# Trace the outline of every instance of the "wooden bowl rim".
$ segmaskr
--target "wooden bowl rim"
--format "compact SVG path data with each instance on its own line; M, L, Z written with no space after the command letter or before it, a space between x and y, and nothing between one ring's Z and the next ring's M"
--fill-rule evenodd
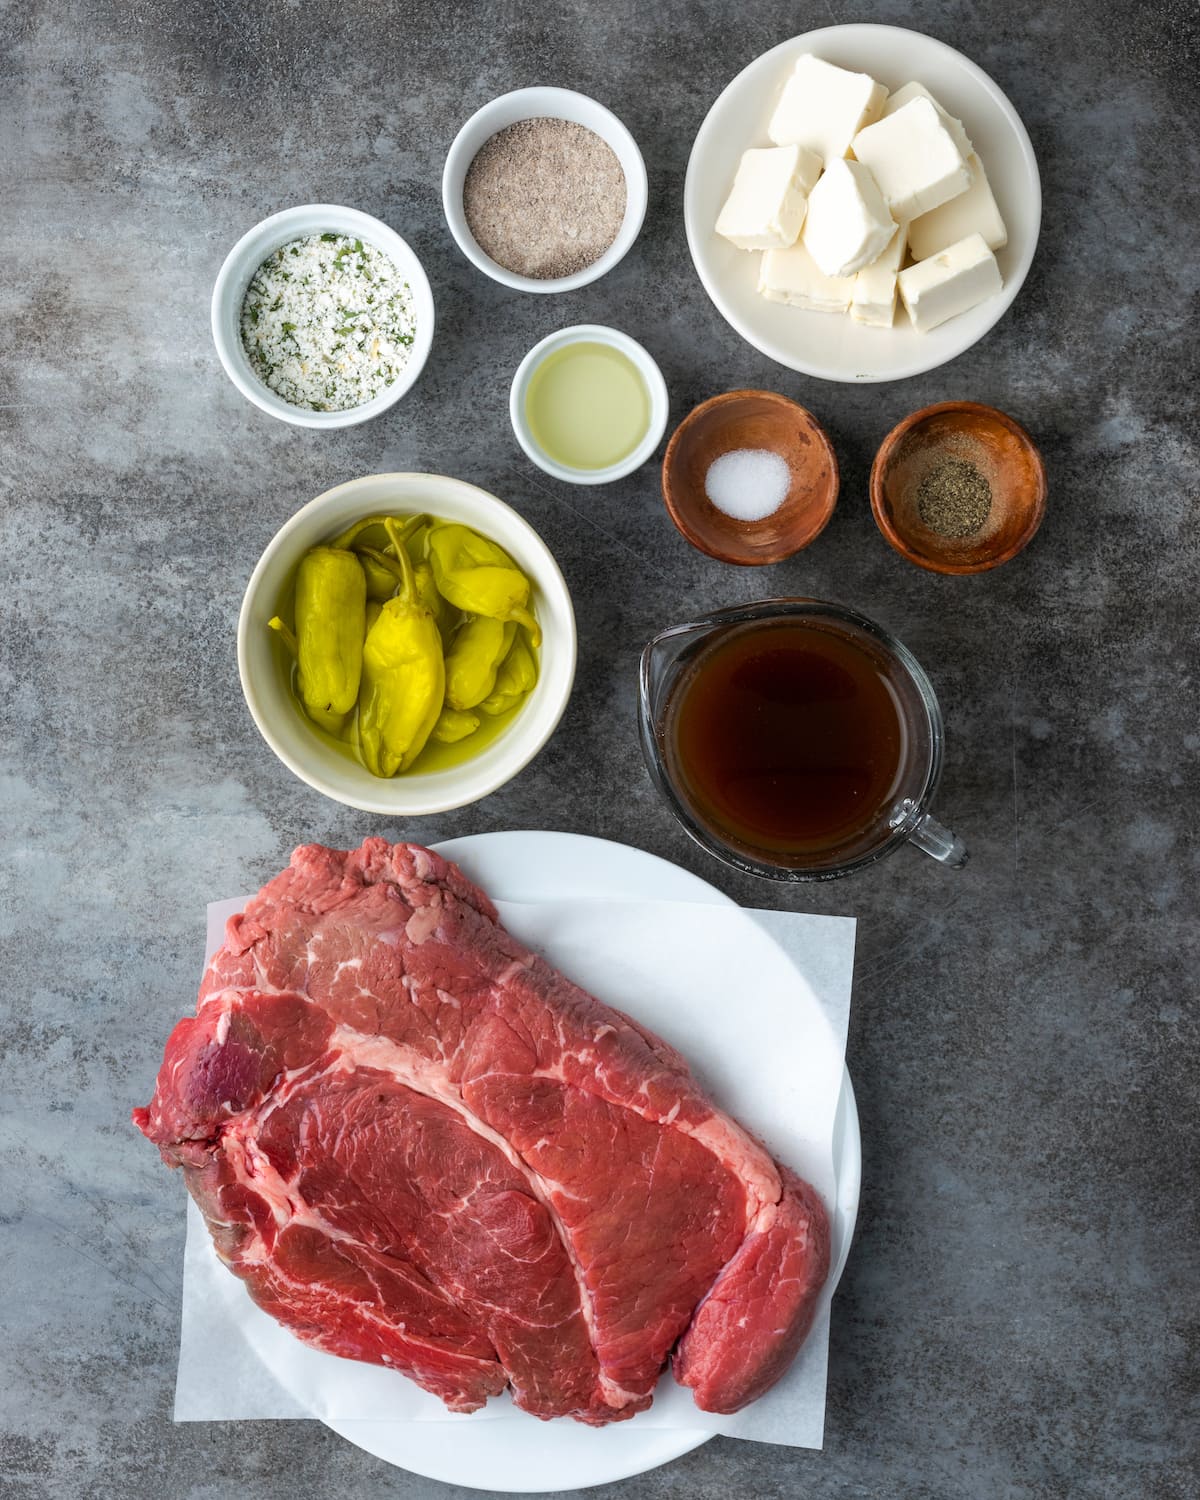
M777 392L756 388L740 388L710 396L691 409L678 423L668 441L661 467L661 493L672 522L683 537L698 550L719 561L739 566L763 566L775 564L796 555L815 542L827 526L835 510L840 490L840 470L833 444L826 429L810 410L794 400ZM800 416L808 430L818 438L827 458L829 470L828 496L808 509L820 513L819 524L807 539L798 546L753 557L738 555L709 545L696 534L672 493L669 474L683 434L699 419L710 412L733 401L747 398L760 399Z
M910 414L893 427L880 444L873 462L870 477L870 497L872 512L878 528L893 549L910 562L929 571L949 575L966 575L988 571L1010 560L1023 550L1039 529L1045 514L1047 483L1044 460L1037 446L1024 426L1005 412L983 403L964 401L948 401L929 405ZM1034 493L1027 502L1024 527L1008 547L981 560L969 562L933 559L913 552L892 523L885 510L883 476L901 442L915 429L933 417L952 412L984 417L997 422L1015 436L1031 460L1035 478Z

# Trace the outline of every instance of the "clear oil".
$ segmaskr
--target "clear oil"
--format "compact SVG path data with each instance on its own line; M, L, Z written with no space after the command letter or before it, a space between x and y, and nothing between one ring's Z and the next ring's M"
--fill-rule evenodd
M534 370L525 395L525 414L532 436L544 454L566 468L589 471L605 469L624 460L639 445L650 425L650 397L645 383L635 363L620 350L604 343L585 341L567 345L547 355Z

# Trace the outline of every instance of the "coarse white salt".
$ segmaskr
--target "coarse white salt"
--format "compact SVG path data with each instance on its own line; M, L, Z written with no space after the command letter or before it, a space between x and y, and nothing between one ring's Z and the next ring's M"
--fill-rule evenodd
M742 449L725 453L711 463L705 477L705 494L714 507L735 520L750 522L763 520L778 510L786 498L791 484L790 470L786 460L777 453L766 449Z

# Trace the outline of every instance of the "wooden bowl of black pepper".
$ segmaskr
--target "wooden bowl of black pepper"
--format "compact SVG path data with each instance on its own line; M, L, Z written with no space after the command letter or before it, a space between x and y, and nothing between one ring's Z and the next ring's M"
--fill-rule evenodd
M1014 558L1031 540L1044 518L1047 480L1041 455L1027 431L1009 415L983 404L949 401L921 409L900 422L881 443L872 468L870 487L872 510L880 530L896 551L916 565L942 574L969 574L988 570Z

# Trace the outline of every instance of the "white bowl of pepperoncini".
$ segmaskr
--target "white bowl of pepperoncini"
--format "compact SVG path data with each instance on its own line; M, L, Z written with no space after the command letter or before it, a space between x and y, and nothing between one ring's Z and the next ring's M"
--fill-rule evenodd
M428 473L371 475L337 486L308 503L282 527L266 547L247 585L238 626L238 663L243 692L255 724L280 760L307 784L340 803L379 814L405 817L440 812L478 801L513 778L549 740L568 702L575 671L576 632L569 592L553 557L533 528L504 502L464 481Z

